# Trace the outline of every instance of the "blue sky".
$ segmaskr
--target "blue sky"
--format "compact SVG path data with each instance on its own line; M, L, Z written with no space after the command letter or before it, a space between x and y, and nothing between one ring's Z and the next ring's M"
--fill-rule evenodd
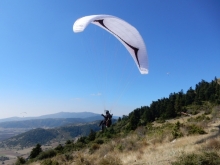
M26 116L36 116L60 112L79 112L86 111L98 113L103 113L103 109L111 109L114 115L126 115L136 108L151 104L151 102L164 97L168 97L171 92L186 91L202 80L211 81L215 76L220 78L220 0L190 0L186 1L174 0L128 0L124 1L102 0L67 0L63 1L53 0L46 1L42 0L24 0L18 1L8 0L0 2L0 109L1 113L0 118L15 116L24 116L24 111ZM73 33L72 26L76 19L85 16L95 14L107 14L116 16L135 26L142 36L147 48L149 64L149 75L141 75L135 65L126 49L112 36L105 31L93 25L89 25L83 33L77 34Z

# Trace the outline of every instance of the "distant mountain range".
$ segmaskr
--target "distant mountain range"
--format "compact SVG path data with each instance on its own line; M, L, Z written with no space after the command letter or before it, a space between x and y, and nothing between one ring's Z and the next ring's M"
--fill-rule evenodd
M56 118L38 119L32 119L21 121L13 121L1 122L0 125L1 128L24 128L28 129L39 128L51 128L58 127L71 124L72 125L76 124L76 125L80 123L87 123L93 121L102 120L102 117L100 116L93 116L95 117L83 118L85 119L79 118Z
M92 122L94 121L101 120L99 121L103 120L103 117L99 114L97 114L89 112L78 112L80 113L72 112L61 112L59 113L53 114L40 116L38 117L28 117L22 118L16 117L12 118L0 119L0 127L3 128L25 128L29 129L38 128L51 128L58 127L71 124L71 125L75 124ZM119 117L115 117L113 116L114 119L116 119Z
M1 122L14 121L21 121L35 119L41 119L58 118L80 118L84 119L82 118L87 118L91 117L100 116L100 114L98 114L90 112L59 112L59 113L44 115L36 117L12 117L8 118L0 119L0 124Z

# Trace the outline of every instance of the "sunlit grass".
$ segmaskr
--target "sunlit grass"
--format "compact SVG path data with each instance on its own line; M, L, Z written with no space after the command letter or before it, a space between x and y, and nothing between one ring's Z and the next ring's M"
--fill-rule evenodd
M174 165L195 163L198 161L211 162L218 163L220 154L220 138L215 136L219 131L216 126L220 126L220 120L212 120L213 118L209 116L209 119L203 115L199 114L195 116L195 119L185 119L180 122L181 118L169 120L162 124L158 125L145 126L139 127L125 136L119 136L105 140L100 137L86 147L80 150L58 155L48 160L42 160L46 163L55 163L70 165L134 165L138 164L147 165L153 164L162 165L168 165L172 164ZM182 136L177 136L180 132ZM32 164L36 165L37 161ZM208 119L204 122L204 119ZM195 125L195 120L197 121Z

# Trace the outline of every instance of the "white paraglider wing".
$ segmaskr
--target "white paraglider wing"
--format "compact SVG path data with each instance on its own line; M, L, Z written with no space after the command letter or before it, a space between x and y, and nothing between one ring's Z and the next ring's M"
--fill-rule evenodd
M133 26L121 19L110 15L93 15L89 16L86 16L81 18L77 20L76 21L73 26L73 31L76 33L84 31L84 30L88 25L88 24L92 23L104 29L115 36L126 48L129 52L133 58L141 74L148 74L148 63L146 47L144 42L141 36L137 30L137 29L133 27Z

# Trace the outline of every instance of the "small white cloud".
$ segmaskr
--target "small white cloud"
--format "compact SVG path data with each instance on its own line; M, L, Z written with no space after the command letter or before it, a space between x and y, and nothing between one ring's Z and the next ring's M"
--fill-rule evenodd
M101 96L102 94L101 93L97 93L97 96Z
M97 93L91 94L91 96L99 96L103 95L99 92Z

